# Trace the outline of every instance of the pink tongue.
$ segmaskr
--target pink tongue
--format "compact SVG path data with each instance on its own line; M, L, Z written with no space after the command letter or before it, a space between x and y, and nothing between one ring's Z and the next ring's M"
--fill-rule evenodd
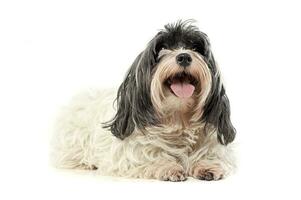
M175 94L177 96L181 98L187 98L191 97L195 89L196 88L192 85L188 83L175 82L177 83L172 83L170 87Z

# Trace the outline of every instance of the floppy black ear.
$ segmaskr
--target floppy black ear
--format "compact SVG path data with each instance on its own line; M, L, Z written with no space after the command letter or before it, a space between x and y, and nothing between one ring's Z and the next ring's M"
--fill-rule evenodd
M212 79L212 85L210 94L207 99L204 108L203 119L206 123L206 125L213 125L217 132L218 141L222 144L226 145L234 140L236 133L236 131L231 122L230 117L230 104L223 85L221 81L221 78L216 66L214 58L211 52L207 59L207 63L211 71Z
M151 100L150 92L151 78L151 71L155 63L155 59L154 44L150 43L147 49L140 54L139 54L133 63L126 76L124 81L120 86L117 93L117 112L115 116L111 121L106 123L104 127L109 128L113 135L121 139L123 139L128 136L133 132L135 128L142 129L149 125L154 125L157 123L157 119L155 116L155 112Z

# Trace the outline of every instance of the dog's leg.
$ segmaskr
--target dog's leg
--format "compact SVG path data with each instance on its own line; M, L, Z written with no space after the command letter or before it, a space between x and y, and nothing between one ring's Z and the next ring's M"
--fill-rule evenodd
M211 144L212 145L205 144L198 150L193 153L189 158L189 162L188 175L197 179L210 181L213 180L219 180L225 177L232 172L235 167L234 157L232 152L231 147L222 145L217 143Z
M99 174L123 177L134 178L154 179L170 181L182 181L186 180L186 171L177 158L167 153L157 146L152 144L144 144L149 141L143 140L144 136L141 138L122 141L116 141L111 146L115 147L108 150L111 154L104 159L99 159L99 163L97 165Z
M187 177L184 169L181 165L173 161L164 160L166 161L161 160L163 161L161 161L154 163L151 164L145 168L143 176L145 177L143 178L152 178L160 180L177 182L178 181L185 181Z
M209 160L202 160L204 161L199 161L195 163L190 167L189 172L189 176L191 176L197 179L210 181L213 180L219 180L223 178L225 173L225 171L221 164L217 162L207 161Z
M154 179L166 181L171 181L175 182L180 181L185 181L187 177L187 174L185 170L182 165L173 160L158 158L158 160L154 161L145 161L145 160L141 163L136 165L131 161L127 159L112 168L109 168L110 171L105 171L109 169L101 166L98 169L99 173L105 175L117 176L124 177L133 178Z

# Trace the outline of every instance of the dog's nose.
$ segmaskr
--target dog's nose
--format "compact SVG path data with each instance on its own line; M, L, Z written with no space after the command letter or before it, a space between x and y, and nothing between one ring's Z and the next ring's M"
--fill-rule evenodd
M191 64L192 60L191 56L187 53L182 53L176 56L176 60L179 65L183 67L187 67Z

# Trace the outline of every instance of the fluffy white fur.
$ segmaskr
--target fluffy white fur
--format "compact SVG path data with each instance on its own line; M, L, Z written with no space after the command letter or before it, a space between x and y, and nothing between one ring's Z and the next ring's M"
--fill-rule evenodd
M204 180L218 180L229 174L232 170L234 165L230 143L234 140L236 131L230 120L230 105L221 80L220 73L210 49L210 44L207 36L189 23L181 21L173 25L168 25L154 37L143 52L138 55L130 68L118 90L91 91L77 96L63 112L58 120L54 138L53 161L57 167L72 168L97 169L100 174L107 175L140 178L150 178L173 181L183 181L189 176ZM178 89L183 92L191 92L189 96L177 94ZM117 108L113 109L113 102L117 96Z
M100 91L90 91L79 95L74 98L69 106L64 109L58 119L53 142L53 148L52 157L54 165L60 168L73 168L96 169L100 174L105 175L141 178L151 178L174 181L185 180L187 176L204 179L208 176L212 176L215 181L227 175L232 171L234 164L231 145L221 145L217 140L216 132L204 133L202 124L192 124L186 128L181 125L155 127L147 128L145 133L136 130L127 138L121 140L112 135L110 131L102 128L102 123L111 120L116 112L113 105L114 100L116 97L116 90L104 90Z

